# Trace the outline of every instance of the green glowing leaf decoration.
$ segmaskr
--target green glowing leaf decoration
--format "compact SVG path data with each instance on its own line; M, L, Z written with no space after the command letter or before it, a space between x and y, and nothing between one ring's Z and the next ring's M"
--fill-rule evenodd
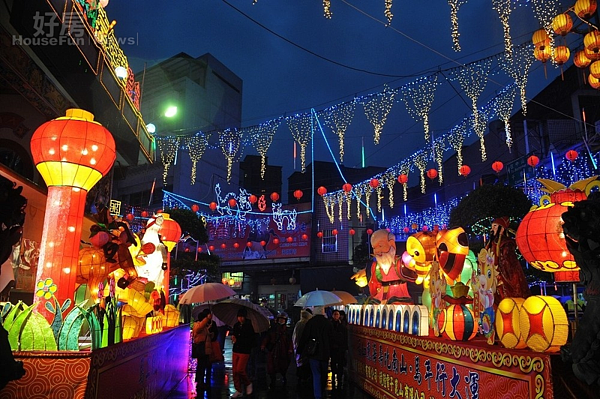
M23 327L29 318L34 308L36 307L37 303L29 307L21 302L19 304L23 309L14 320L8 331L9 335L9 341L12 350L21 350L19 340L20 340L20 336L23 330Z
M51 327L43 315L37 312L32 312L30 317L27 320L23 327L20 338L20 350L29 350L52 351L58 350Z
M12 307L12 305L10 302L6 302L2 307L2 309L0 312L0 324L3 324L3 321L6 315L8 315L8 314Z
M102 334L101 347L107 347L108 345L108 338L109 322L107 317L104 313L102 328Z
M4 318L3 325L6 330L9 331L14 321L17 316L21 311L23 305L23 301L19 301L16 305L12 306L12 307L8 313Z
M116 313L115 330L115 335L114 342L115 344L121 342L122 342L122 312L121 308L119 308Z
M75 306L67 315L60 330L58 342L58 346L60 350L79 350L79 339L81 328L85 319L83 312L79 306Z
M92 350L97 349L101 347L102 335L100 324L98 319L91 309L85 311L91 334Z

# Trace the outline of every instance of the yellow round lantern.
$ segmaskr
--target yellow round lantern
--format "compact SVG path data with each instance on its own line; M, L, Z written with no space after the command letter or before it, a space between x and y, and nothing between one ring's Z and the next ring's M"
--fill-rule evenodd
M595 77L594 76L590 74L588 77L588 83L595 89L600 89L600 79Z
M570 56L570 51L568 47L566 46L562 45L556 47L554 53L554 62L558 65L562 65L566 63L569 60Z
M100 283L107 278L106 259L103 250L90 247L86 248L82 248L79 252L79 258L77 280L78 283L87 285L87 291L91 297L97 296Z
M557 299L550 296L531 296L523 302L520 312L520 328L523 339L529 348L537 352L554 352L559 351L561 346L565 345L568 337L569 327L567 316L564 309L561 304Z
M597 30L592 30L592 31L585 35L584 38L584 45L586 49L595 54L598 54L600 51L600 32L596 31Z
M597 6L597 0L577 0L574 7L574 11L580 18L587 19L591 17L595 13Z
M165 314L163 323L165 327L174 327L178 325L179 323L179 319L180 313L173 304L169 304L165 306L164 313Z
M586 55L585 51L583 50L579 50L575 55L573 60L576 67L581 68L585 68L590 65L591 61Z
M532 37L532 40L534 45L536 49L540 49L542 50L547 47L548 47L550 43L550 39L547 32L543 29L540 29L535 31Z
M571 17L567 13L562 13L553 18L552 24L552 28L554 32L558 35L562 36L566 36L571 30L573 26L573 22Z
M551 57L551 51L549 46L544 46L542 47L536 47L534 50L534 56L537 60L542 62L543 63L547 62Z
M600 59L599 61L595 61L590 64L590 74L595 78L596 78L600 79Z
M583 50L586 57L590 60L600 60L600 52L595 52L592 50L586 47L584 47L584 50Z
M521 336L520 319L520 310L525 299L523 298L504 298L498 305L495 318L495 329L500 341L504 347L511 349L522 349L528 346L527 345Z

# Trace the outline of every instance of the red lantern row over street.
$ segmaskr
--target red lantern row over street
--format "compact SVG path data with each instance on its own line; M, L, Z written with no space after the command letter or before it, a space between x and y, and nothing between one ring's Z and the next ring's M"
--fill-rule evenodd
M258 200L257 196L253 194L251 195L250 195L248 199L251 204L255 204Z
M527 160L527 164L532 167L536 167L539 163L539 157L538 157L535 155L531 155Z
M280 197L278 193L277 192L273 192L272 194L271 192L270 199L273 201L271 202L276 202L278 201Z
M191 210L195 213L197 213L199 210L200 209L198 205L197 204L194 204L191 206Z
M352 189L352 185L348 183L345 183L342 187L344 192L349 193Z
M355 231L354 229L350 229L349 232L350 235L353 236L354 236L356 232Z
M568 150L565 156L569 161L573 162L577 159L579 155L577 151L573 150Z
M323 232L319 231L318 233L317 231L317 236L318 238L322 238L323 236Z
M373 234L373 230L369 228L369 229L366 230L366 231L368 235L372 235Z
M427 170L426 175L427 173L427 177L428 177L432 180L433 180L438 176L438 172L437 169L433 168Z
M408 176L405 174L400 174L398 177L398 182L402 184L406 184L408 181Z
M375 178L371 179L369 183L370 187L374 188L374 189L378 187L379 185L379 180Z
M305 241L308 240L308 235L306 234L302 234L301 238Z
M211 211L215 211L217 208L217 204L216 202L211 202L209 205L209 209L210 207Z
M299 200L302 198L303 194L302 190L295 190L293 194L296 199Z
M462 176L467 177L471 172L471 168L467 165L462 165L459 170L459 174Z
M322 196L326 194L327 193L327 189L323 186L321 186L317 189L317 193Z
M332 231L332 235L336 236L338 235L338 231L337 229L333 229Z
M233 208L237 206L237 202L234 198L230 198L232 199L229 199L228 204L230 208Z
M500 161L496 161L492 163L492 169L497 173L498 173L504 168L504 164Z

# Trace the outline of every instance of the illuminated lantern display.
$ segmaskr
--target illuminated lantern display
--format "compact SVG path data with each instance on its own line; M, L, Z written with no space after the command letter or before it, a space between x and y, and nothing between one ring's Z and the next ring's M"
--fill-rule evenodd
M590 74L595 78L600 79L600 61L594 61L590 66Z
M578 157L578 152L574 150L569 150L565 155L566 159L567 159L572 162L576 160Z
M193 204L191 207L191 210L195 213L199 211L199 206L197 204Z
M535 31L532 37L532 41L534 46L536 50L544 50L550 43L550 39L545 29L540 29Z
M574 64L579 68L585 68L590 65L591 61L586 55L584 50L580 50L575 54L574 59Z
M276 202L278 201L280 197L278 193L276 192L272 192L270 196L270 200L271 198L272 202Z
M54 295L61 307L73 294L75 289L82 225L87 192L110 170L116 158L115 142L110 132L95 120L93 114L79 109L68 109L65 116L45 123L34 132L30 142L31 154L37 169L48 186L46 209L40 246L39 265L35 283L43 282L50 278L56 284L57 290ZM55 317L42 305L37 308L50 322ZM45 301L48 299L35 295L34 302Z
M366 231L368 235L372 235L373 234L373 230L369 228L369 229L366 230Z
M203 249L202 247L198 247L198 248L197 252L200 253L204 250Z
M305 241L308 240L308 235L306 234L302 234L301 238Z
M590 60L599 60L600 58L600 52L595 52L591 50L586 47L585 46L583 52L584 50L585 57L586 57Z
M251 204L255 204L258 200L257 196L253 194L248 197L248 200Z
M587 196L586 191L596 185L595 177L573 183L568 189L562 184L546 179L537 179L544 186L543 190L550 194L542 196L539 207L533 207L531 211L526 214L519 226L516 235L516 243L525 260L534 267L541 270L554 273L559 272L578 271L579 269L572 255L567 248L562 227L563 223L561 217L574 202L585 200ZM560 282L560 275L555 275L555 280Z
M132 213L130 213L126 215L126 219L129 221L133 221L135 217Z
M143 317L147 314L153 310L153 305L146 300L144 293L132 288L126 288L126 298L128 306L128 313L133 316Z
M404 227L403 230L404 233L407 233L411 230L407 227Z
M99 284L106 279L109 271L106 267L106 258L102 249L92 248L82 248L79 252L79 264L77 276L77 284L87 284L86 298L96 299L98 294Z
M266 243L267 245L266 241L262 240L261 242L260 240L260 245L263 247L265 247Z
M323 186L321 186L317 189L317 193L322 196L326 194L327 193L327 189Z
M211 202L209 205L209 207L211 211L215 211L217 208L217 203L215 202Z
M338 232L338 231L337 229L333 229L332 231L332 235L337 236Z
M275 245L279 245L280 241L278 238L274 238L273 240L273 244Z
M552 28L554 32L558 35L562 36L566 36L571 30L573 26L573 22L571 17L565 13L561 13L554 17L552 24Z
M164 315L163 326L168 327L176 327L179 323L179 317L180 313L174 305L170 304L168 304L167 306L166 304L164 311Z
M439 231L436 238L437 255L440 265L440 269L446 277L449 282L459 280L467 256L469 252L468 236L462 227L452 229Z
M525 299L523 298L504 298L498 305L495 318L495 330L503 346L510 349L524 349L527 345L521 336L520 325L520 310Z
M248 248L252 247L252 242L248 241L246 244L246 245Z
M237 202L234 198L230 198L232 199L229 199L228 204L230 208L233 208L237 206Z
M226 244L224 243L222 243L220 247L223 249L226 249Z
M303 194L302 190L295 190L293 194L296 199L299 200L302 198Z
M211 250L211 252L215 250L215 247L212 245L211 244L208 248L210 252Z
M459 174L462 176L467 177L471 172L471 168L467 165L462 165L459 170Z
M498 173L502 170L504 166L502 162L500 161L494 161L492 165L492 169L497 173Z
M408 176L405 174L400 174L398 177L398 182L402 184L406 184L408 181Z
M409 237L406 242L406 251L407 257L403 256L403 263L409 268L416 271L418 277L417 278L416 283L421 284L428 274L431 267L431 263L434 259L436 254L436 233L423 231L414 234ZM408 232L408 227L404 229Z
M558 65L562 65L566 63L569 60L570 56L570 51L568 47L563 45L559 45L561 46L557 46L554 50L554 62Z
M600 79L593 77L595 76L590 75L588 78L588 83L591 84L589 85L595 89L599 89L600 87Z
M535 168L539 163L539 157L538 157L534 155L530 155L532 156L528 157L527 162L528 165Z
M566 313L560 302L557 299L550 296L531 296L524 301L520 310L520 331L524 341L529 348L537 352L555 352L559 351L561 346L566 345L569 331L569 325Z
M148 217L148 213L147 211L143 211L142 210L141 215L143 218L147 218Z
M452 304L438 315L438 325L441 326L440 331L445 338L456 341L468 341L474 338L477 332L477 324L472 310L464 304Z
M292 243L293 241L293 237L290 236L286 238L286 240L288 243Z
M597 8L597 0L577 0L574 7L574 11L580 18L587 19L591 17L595 12Z
M139 334L139 330L138 323L136 318L132 316L123 316L123 323L122 334L124 340L129 340L138 336Z
M427 171L427 177L428 177L432 180L434 180L438 175L438 171L436 169L432 168L428 170Z
M350 229L349 232L350 235L353 236L355 235L355 231L354 229Z
M155 316L146 318L146 334L150 335L151 334L155 334L161 332L163 329L163 317L164 316L160 315L159 316Z
M234 248L237 249L239 248L240 244L237 242L236 241L233 245Z
M170 265L170 253L178 243L181 237L182 233L181 229L178 223L174 220L169 217L170 215L166 213L162 213L164 220L159 232L160 236L161 234L163 244L167 247L168 254L167 255L167 267L164 274L163 281L164 290L167 294L169 291ZM167 298L168 301L168 295Z
M372 179L371 179L369 183L370 187L375 188L377 188L379 185L379 180L375 178L374 178Z
M547 45L540 48L535 48L534 51L534 55L535 59L544 63L551 59L551 55L552 55L550 46L548 45Z
M317 231L317 236L318 238L322 238L323 236L323 232L319 231L318 233Z
M352 185L348 183L345 183L342 187L344 192L349 193L352 189Z
M597 30L592 30L584 36L584 43L585 49L594 54L599 54L600 50L600 32L596 31ZM596 59L598 58L594 58L592 59Z

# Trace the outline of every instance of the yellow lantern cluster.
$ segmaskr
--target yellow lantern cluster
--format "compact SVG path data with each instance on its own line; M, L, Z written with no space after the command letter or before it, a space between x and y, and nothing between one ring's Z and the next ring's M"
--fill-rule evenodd
M158 316L148 317L146 320L145 326L146 334L149 334L148 335L157 333L162 332L163 328L163 317L164 316L160 315Z

